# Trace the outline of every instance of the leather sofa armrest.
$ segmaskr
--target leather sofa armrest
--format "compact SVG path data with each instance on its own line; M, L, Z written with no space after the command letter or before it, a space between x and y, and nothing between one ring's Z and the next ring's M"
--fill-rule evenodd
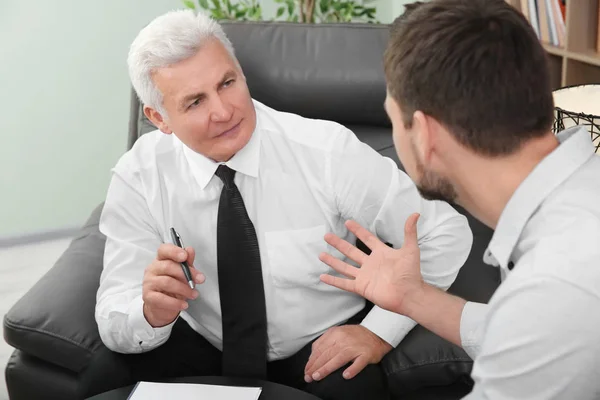
M383 367L388 379L390 390L396 395L404 395L423 388L450 385L462 381L472 385L470 375L473 361L461 348L439 337L421 326L416 326L397 347L384 358Z
M94 317L97 290L102 269L105 238L98 230L98 225L102 204L94 212L63 254L56 263L9 311L4 319L4 339L12 346L28 354L76 372L83 370L88 364L94 351L102 344Z

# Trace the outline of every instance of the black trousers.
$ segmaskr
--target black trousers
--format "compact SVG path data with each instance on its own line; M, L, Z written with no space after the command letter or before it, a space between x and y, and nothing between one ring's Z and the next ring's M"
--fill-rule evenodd
M147 353L123 356L130 367L132 381L158 381L176 377L195 376L221 376L221 352L188 325L181 317L174 325L170 338L165 344ZM311 354L311 343L289 358L268 363L268 380L305 391L315 395L323 400L389 400L389 395L385 375L380 365L369 365L364 370L351 380L343 379L342 374L347 365L320 381L307 384L304 380L304 368ZM346 323L357 325L367 313L363 310Z

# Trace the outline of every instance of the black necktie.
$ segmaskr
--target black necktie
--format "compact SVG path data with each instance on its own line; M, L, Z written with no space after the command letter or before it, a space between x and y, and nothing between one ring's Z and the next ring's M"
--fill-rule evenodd
M217 236L218 276L223 332L223 376L266 379L267 349L267 328L265 299L260 256L258 242L254 226L247 213L240 193L234 182L235 171L224 165L220 165L215 174L225 183L221 193L218 211Z

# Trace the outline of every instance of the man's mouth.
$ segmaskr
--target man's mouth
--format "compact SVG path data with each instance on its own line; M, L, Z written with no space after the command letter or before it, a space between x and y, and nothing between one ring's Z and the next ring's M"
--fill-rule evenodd
M224 131L217 135L218 138L229 136L231 136L237 133L240 127L242 121L239 121L239 122L230 128Z

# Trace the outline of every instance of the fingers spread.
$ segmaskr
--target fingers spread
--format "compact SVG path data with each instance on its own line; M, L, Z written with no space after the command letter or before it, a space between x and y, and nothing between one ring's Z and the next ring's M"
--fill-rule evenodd
M336 271L346 276L351 278L355 278L357 273L359 272L359 269L338 259L335 257L327 253L320 253L319 258L322 262L326 264L332 268Z
M361 265L366 261L367 255L359 249L348 242L338 237L337 235L329 233L330 234L326 234L324 238L326 242L335 248L343 254L351 259Z
M408 218L405 223L405 235L404 240L403 247L418 246L417 227L417 223L420 216L417 212Z
M320 275L320 280L324 283L329 285L346 291L355 293L360 294L357 290L354 280L341 278L326 274Z
M373 234L356 222L352 220L348 220L345 224L347 228L371 250L375 250L379 247L386 245L382 242Z

